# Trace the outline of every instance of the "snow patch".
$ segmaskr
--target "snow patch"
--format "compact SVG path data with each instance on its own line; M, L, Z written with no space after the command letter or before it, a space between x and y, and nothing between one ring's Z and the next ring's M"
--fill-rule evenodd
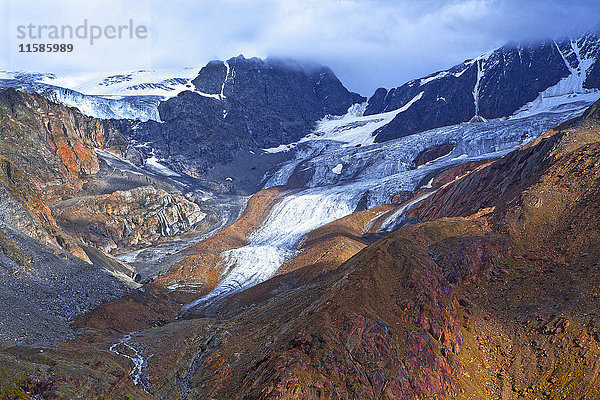
M448 71L442 71L438 73L429 77L424 78L420 79L419 84L422 86L432 81L451 75L452 74Z
M165 160L160 160L154 156L153 156L145 160L145 165L154 172L155 172L164 176L181 176L181 175L173 171L159 162Z
M340 163L335 166L335 167L331 169L332 172L338 175L340 175L342 171L343 166L344 165Z
M390 216L385 219L380 228L380 231L385 232L390 232L398 228L405 218L406 212L413 208L417 204L426 199L438 191L436 190L422 195L414 198L402 206L397 210L393 212Z
M38 82L70 89L87 95L110 96L119 96L146 95L159 96L164 98L173 97L182 91L191 89L191 80L197 75L200 68L188 67L187 68L173 69L140 70L127 72L99 73L82 73L59 75L45 76Z
M358 107L352 106L344 116L328 116L319 121L315 130L297 142L278 146L273 148L263 149L266 153L274 153L291 150L299 144L312 141L326 140L339 142L343 143L343 147L358 147L371 145L375 142L374 132L378 129L386 125L394 119L398 114L407 110L416 102L422 98L424 92L420 92L402 107L396 110L380 114L363 116L365 104Z
M596 89L587 89L583 87L585 81L589 70L594 65L595 59L593 58L586 59L581 57L579 48L576 42L571 41L571 50L577 58L578 64L578 68L573 68L568 61L566 57L570 52L566 54L561 51L558 45L554 42L555 45L570 73L567 77L563 78L555 85L540 93L536 99L520 108L511 118L521 118L547 112L563 112L569 109L577 109L592 104L600 98L600 91Z
M433 184L434 178L433 176L428 182L426 185L422 186L422 189L431 189Z

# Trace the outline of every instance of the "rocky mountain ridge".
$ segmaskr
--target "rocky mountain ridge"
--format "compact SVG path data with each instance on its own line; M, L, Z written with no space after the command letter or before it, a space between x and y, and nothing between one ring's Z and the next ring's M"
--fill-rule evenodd
M489 119L511 116L524 106L540 97L548 97L571 94L576 95L599 90L600 60L600 33L590 32L578 37L544 41L540 43L509 43L500 48L446 70L437 72L426 77L410 81L399 87L388 90L381 88L369 99L366 114L376 114L397 109L419 97L407 112L400 114L391 122L376 133L376 141L381 142L436 127L466 122L478 117Z
M124 99L107 101L128 101L127 105L105 105L111 109L133 109L129 114L102 113L104 117L135 118L135 110L153 108L156 115L146 122L121 123L120 131L135 147L139 160L154 157L174 171L201 179L219 190L250 194L256 192L277 164L295 158L297 149L285 152L262 151L293 144L314 134L321 135L318 124L328 115L340 116L367 100L357 94L348 92L327 67L289 60L246 58L239 56L226 61L211 61L195 75L188 69L171 78L163 73L139 71L86 81L76 88L88 91L90 95L61 93L73 89L57 87L42 90L45 96L79 107L83 112L89 111L87 96L100 96L104 93L116 93ZM591 31L576 37L532 43L511 43L453 67L388 90L380 88L369 98L364 111L364 116L376 116L391 112L397 113L376 131L373 138L361 142L381 142L434 128L466 122L544 112L555 112L569 104L590 104L600 96L598 87L600 40L597 32ZM37 91L35 85L58 85L81 81L80 76L68 79L37 74L6 74L1 86Z
M141 147L139 151L146 152L150 151L173 169L196 177L223 180L234 175L237 185L250 192L255 191L264 174L282 159L281 155L261 155L263 149L297 141L313 129L317 121L329 114L338 115L344 114L350 106L366 99L345 89L331 70L326 67L292 61L273 59L260 60L256 58L248 59L240 56L224 61L215 61L202 68L196 78L192 80L195 90L185 91L159 105L161 123L136 124L128 135L137 143L151 143L151 148Z

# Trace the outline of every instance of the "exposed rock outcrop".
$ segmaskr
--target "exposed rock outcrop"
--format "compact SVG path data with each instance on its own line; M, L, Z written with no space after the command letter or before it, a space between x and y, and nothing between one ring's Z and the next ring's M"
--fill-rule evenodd
M94 149L108 147L119 153L124 143L115 128L107 121L102 121L83 116L74 110L51 102L38 95L29 95L10 89L0 91L0 127L3 136L0 142L0 197L2 197L1 218L12 226L45 243L68 251L84 260L89 261L86 255L74 239L60 229L52 215L51 206L63 196L68 196L81 188L85 181L85 176L98 172L99 164Z
M419 166L431 161L449 154L454 148L454 145L450 144L442 144L444 145L435 146L424 150L420 153L417 156L413 161L415 166Z
M84 176L98 172L99 165L94 149L99 148L111 149L120 154L126 145L112 122L83 116L75 110L49 101L38 95L29 95L10 89L0 91L0 124L2 128L3 137L0 143L0 154L12 163L38 185L43 195L53 199L66 195L81 188Z
M124 191L117 191L111 194L73 198L62 202L56 206L57 212L57 218L60 224L87 243L108 253L117 250L121 252L134 248L148 246L156 243L162 239L188 233L194 229L207 215L201 211L198 205L177 194L170 194L162 190L158 190L152 186L146 186Z

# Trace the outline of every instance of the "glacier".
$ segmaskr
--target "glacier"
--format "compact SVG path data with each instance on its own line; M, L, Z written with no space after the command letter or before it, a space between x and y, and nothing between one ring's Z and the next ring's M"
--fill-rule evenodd
M52 101L76 108L84 115L105 119L130 119L144 122L149 120L160 121L158 106L161 101L175 96L185 90L193 90L192 80L200 69L191 67L173 70L141 70L130 72L109 74L103 73L84 73L68 75L17 71L0 71L0 88L13 88L28 93L37 93Z
M588 103L564 110L514 118L462 124L430 130L383 143L364 146L348 146L348 143L366 143L380 124L372 122L383 117L379 115L369 116L370 123L364 124L366 118L359 115L327 120L328 130L339 135L331 134L325 139L318 132L309 134L306 140L296 144L296 159L282 165L266 182L264 187L285 186L295 170L300 169L311 171L312 175L303 189L289 190L273 208L265 222L250 236L248 245L223 252L223 280L212 292L182 307L182 312L198 306L209 306L220 299L263 282L273 276L282 264L299 250L304 235L317 228L354 212L359 202L366 197L368 208L391 202L392 197L402 191L411 191L428 185L436 171L471 161L501 157L536 138L551 127L581 114ZM448 143L455 145L451 153L416 168L412 162L420 152L430 147ZM390 232L402 225L405 212L434 192L429 192L410 202L393 213L383 223L382 232ZM361 127L349 137L346 132L353 119Z

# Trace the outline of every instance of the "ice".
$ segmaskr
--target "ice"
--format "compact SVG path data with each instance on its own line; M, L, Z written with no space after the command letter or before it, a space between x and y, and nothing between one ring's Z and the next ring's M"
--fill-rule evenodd
M435 129L379 144L359 147L348 147L338 141L325 149L319 141L312 141L305 144L314 147L314 151L301 151L299 158L281 166L266 183L265 188L285 184L296 168L313 171L312 177L306 184L307 188L289 192L273 207L265 223L250 236L248 245L222 253L223 281L209 294L185 306L184 311L199 305L204 306L224 297L256 285L272 277L285 261L296 253L306 233L353 212L365 196L369 208L390 202L393 196L404 190L412 191L420 187L432 187L432 175L437 171L469 161L501 157L518 147L532 140L550 128L583 112L584 106L574 110L544 114L540 116L482 122L477 124L467 123ZM414 158L422 151L430 147L451 142L455 147L450 154L416 168L413 163ZM429 192L413 200L386 219L381 229L391 231L405 223L404 216L406 211L433 193ZM346 117L330 121L333 129L336 120L339 128L348 122ZM382 115L369 117L381 119Z
M173 171L159 162L164 160L160 160L154 156L151 157L147 158L145 161L146 166L150 168L152 171L164 176L179 176L181 175Z
M103 119L129 119L143 121L153 120L160 121L158 110L158 105L160 101L160 97L150 96L134 96L119 98L110 98L94 95L87 95L68 89L57 87L46 87L34 91L46 97L51 100L65 105L71 107L77 108L82 114Z
M396 110L385 113L367 116L363 116L365 104L356 104L350 107L347 113L343 116L328 116L319 121L315 130L297 142L263 150L268 153L274 153L291 150L299 144L314 141L335 141L343 143L345 147L367 146L374 143L375 137L373 134L376 130L391 122L398 114L407 110L416 102L422 98L424 92L420 92L402 107Z
M359 201L361 193L332 189L324 190L317 188L296 193L291 193L282 198L273 208L264 224L251 235L247 246L223 252L221 256L225 265L225 278L211 293L185 306L182 310L187 310L194 307L253 286L266 280L273 276L286 259L293 255L297 245L305 234L323 225L350 214L354 209L353 205Z
M105 73L84 73L61 75L43 73L16 71L0 71L0 87L11 87L29 93L38 93L54 101L76 108L82 113L89 116L106 119L130 119L142 121L154 120L160 121L158 107L159 101L175 96L185 90L194 90L191 80L197 75L199 68L184 68L172 70L142 70L109 74Z
M545 90L533 101L525 105L514 114L511 118L521 118L548 112L563 112L568 109L575 109L590 105L600 98L600 91L596 89L588 89L583 86L587 76L588 72L595 62L595 58L581 58L580 50L576 42L571 41L571 51L576 55L578 68L574 68L567 60L566 57L570 52L566 54L561 50L556 42L554 43L570 72L569 76L563 78L555 85Z
M429 197L437 191L432 191L416 197L401 207L384 220L381 226L380 230L383 232L390 232L398 228L402 223L406 213L416 205Z
M483 59L481 59L476 61L477 69L477 79L473 90L473 94L475 109L475 115L478 116L479 114L479 92L481 80L483 79L484 74L484 70Z
M187 68L171 69L142 70L110 73L102 72L46 76L40 80L41 83L70 89L87 95L106 96L121 96L144 95L159 96L164 98L176 96L180 92L191 88L190 81L196 76L200 68L188 67Z

